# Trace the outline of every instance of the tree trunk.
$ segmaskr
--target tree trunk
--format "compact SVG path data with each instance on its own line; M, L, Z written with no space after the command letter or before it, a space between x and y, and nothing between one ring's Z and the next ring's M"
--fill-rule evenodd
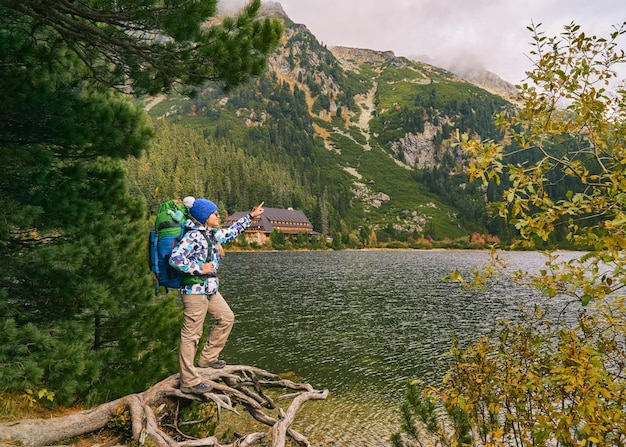
M169 433L160 426L160 421L164 419L176 420L175 412L178 407L193 400L215 402L218 407L218 414L224 409L234 411L236 405L241 405L258 421L272 427L272 447L284 447L287 435L301 445L310 446L306 437L290 428L297 412L306 401L325 399L328 395L328 390L316 391L308 384L290 382L261 369L242 365L226 367L222 369L201 368L197 369L206 383L213 386L213 390L203 395L185 394L179 390L178 374L169 377L141 393L129 395L88 410L61 417L46 419L28 419L0 424L0 444L19 445L29 447L46 446L100 430L122 409L129 410L132 423L132 436L141 446L147 438L163 447L191 447L210 446L217 447L252 446L268 433L252 433L226 444L222 444L214 437L199 439L183 439L176 433ZM278 409L278 419L266 414L266 410L276 410L276 404L263 390L280 387L283 391L297 391L277 397L276 401L288 399L293 400L287 410Z

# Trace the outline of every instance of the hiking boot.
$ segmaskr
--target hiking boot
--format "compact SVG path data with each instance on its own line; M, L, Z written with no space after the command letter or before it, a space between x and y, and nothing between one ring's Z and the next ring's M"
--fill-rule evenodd
M214 362L206 363L198 362L198 367L205 368L221 369L225 367L227 363L223 360L218 360Z
M181 384L180 388L181 392L185 393L200 394L204 394L210 392L213 388L213 387L203 382L201 382L197 384L192 386L182 386Z

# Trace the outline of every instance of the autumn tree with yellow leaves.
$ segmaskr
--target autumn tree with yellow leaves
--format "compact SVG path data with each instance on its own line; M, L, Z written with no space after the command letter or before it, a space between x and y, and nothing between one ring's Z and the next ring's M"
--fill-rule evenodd
M557 232L585 250L569 261L547 252L545 266L536 273L520 271L514 275L516 282L534 287L548 297L571 296L569 311L576 313L574 323L550 320L541 308L531 309L522 320L501 323L491 336L482 337L466 349L452 346L450 367L439 387L411 381L402 409L403 419L402 434L393 435L394 446L422 445L547 446L622 446L626 444L626 309L622 290L626 282L626 87L618 80L617 69L626 62L620 43L626 33L626 22L615 28L608 38L585 34L578 24L570 23L559 36L547 37L539 25L531 25L533 68L525 82L518 86L520 107L512 113L502 113L495 121L506 137L501 141L484 141L471 135L458 135L459 143L471 158L469 173L472 180L505 185L501 200L490 207L516 229L520 236L517 245L532 249L538 242L547 241ZM457 272L449 277L470 285L487 281L486 275L495 270L495 264L471 278L462 278Z

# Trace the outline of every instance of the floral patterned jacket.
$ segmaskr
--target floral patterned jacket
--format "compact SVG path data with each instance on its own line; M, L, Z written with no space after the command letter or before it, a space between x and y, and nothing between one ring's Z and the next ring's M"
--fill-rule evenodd
M222 257L219 252L218 244L230 242L237 238L251 224L252 217L248 214L226 228L207 228L196 224L190 220L186 221L185 225L188 229L184 236L173 250L169 261L170 265L186 274L194 276L203 276L201 272L201 265L206 262L212 262L215 270L208 276L215 277ZM212 286L208 284L207 280L193 284L183 284L180 289L180 294L212 294L212 288L218 280L214 278Z

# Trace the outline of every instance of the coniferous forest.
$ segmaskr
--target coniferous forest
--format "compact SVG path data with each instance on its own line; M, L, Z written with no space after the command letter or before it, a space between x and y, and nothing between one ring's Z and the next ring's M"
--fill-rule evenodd
M495 115L512 106L507 101L436 67L387 55L381 59L379 52L371 52L356 69L345 69L347 55L336 56L321 44L303 27L285 20L287 41L272 55L266 73L227 92L211 84L191 99L172 94L151 104L148 111L157 133L153 146L140 158L127 161L133 194L144 197L151 212L171 196L207 196L218 202L225 215L246 209L263 200L267 206L302 209L320 233L339 238L354 248L370 245L372 232L378 241L448 240L460 247L467 244L472 233L502 235L503 226L487 214L485 200L489 192L469 182L464 170L465 156L452 144L455 130L496 138L498 134L493 123ZM416 155L402 141L423 135L426 142ZM362 99L370 95L371 105Z
M155 299L146 265L147 203L131 191L125 161L149 150L155 130L142 108L132 98L168 92L176 82L189 90L212 81L226 89L261 73L283 30L278 21L256 20L261 2L252 2L238 17L206 30L202 24L216 13L216 1L172 1L165 7L157 1L120 5L115 2L100 2L97 7L84 2L28 1L0 1L0 51L3 105L0 112L0 157L4 171L0 181L0 271L0 392L30 395L36 400L57 404L104 401L148 386L175 369L175 349L180 316L171 297ZM240 54L241 66L223 58L234 51ZM154 40L155 33L171 39Z
M198 25L217 12L213 1L183 17L164 8L146 24L143 9L122 12L134 27L156 29L178 41L179 71L168 63L173 50L159 41L137 42L114 20L98 17L84 22L107 28L110 36L129 40L120 48L100 33L65 36L45 16L57 12L55 2L25 2L19 7L3 0L0 43L3 77L0 146L4 175L0 178L2 273L0 280L0 386L4 390L50 390L55 402L70 403L77 399L103 400L145 387L173 368L178 314L172 297L154 299L146 259L146 236L159 203L171 198L192 195L213 199L225 215L247 209L263 200L267 206L302 209L320 233L333 237L332 248L377 246L428 247L431 241L449 241L443 246L470 247L475 233L507 240L515 236L487 212L485 203L499 196L506 184L486 188L468 181L463 153L452 144L455 130L497 138L493 117L511 106L508 102L439 68L374 51L362 56L334 53L319 43L305 28L282 17L247 20L259 14L260 2L253 2L238 21L226 21L203 34ZM214 64L200 64L189 49L201 35L208 43L201 58L215 57ZM418 151L401 141L429 130L431 136ZM143 59L139 47L152 44L153 58ZM93 11L77 4L73 13L89 18ZM241 53L240 66L226 57L236 49ZM121 14L115 3L106 4L112 15ZM103 61L120 61L116 69ZM556 181L554 188L572 188Z

